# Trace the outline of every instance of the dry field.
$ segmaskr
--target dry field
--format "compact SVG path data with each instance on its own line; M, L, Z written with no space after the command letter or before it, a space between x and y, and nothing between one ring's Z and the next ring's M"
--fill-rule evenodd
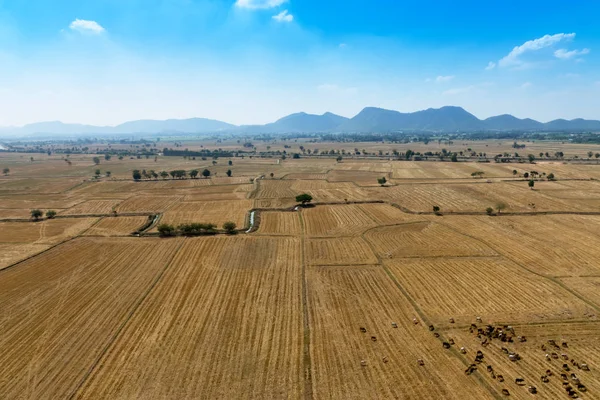
M133 217L106 217L101 219L100 221L85 232L83 236L100 236L104 237L119 236L128 236L142 226L148 221L148 218L143 216L137 216Z
M59 155L33 154L0 153L0 167L10 166L10 175L0 177L0 379L0 399L234 399L502 399L502 389L510 390L510 399L568 399L561 380L562 359L546 360L541 346L551 339L569 343L557 353L567 355L570 368L587 388L586 393L571 382L581 399L600 399L600 181L600 165L545 162L530 164L419 162L353 159L354 148L371 152L414 151L480 151L492 155L511 150L512 141L458 141L454 143L314 143L301 139L268 143L274 149L346 149L345 159L242 158L197 160L174 157L112 159L95 165L90 154L72 154L70 167ZM134 237L130 235L148 221L148 215L158 215L159 223L177 224L199 222L221 225L229 219L244 229L250 209L257 209L254 232L191 238ZM131 170L205 169L211 170L212 179L132 181ZM510 325L528 341L482 343L482 338L469 332L470 324ZM581 156L600 147L529 141L524 152L558 151ZM242 143L225 139L182 140L185 149L241 149ZM534 171L556 174L557 182L537 181L532 191L521 174ZM58 211L56 220L27 221L33 208ZM316 205L294 211L296 194L310 193ZM486 356L472 375L464 374L479 349ZM112 171L112 178L91 179L96 168ZM498 216L485 216L486 207L506 206ZM520 361L510 361L501 347L520 353ZM539 380L548 368L554 373L547 384ZM589 364L590 372L575 367L570 360ZM506 380L501 382L486 371L488 365ZM389 180L385 188L376 183L384 175ZM432 215L433 206L441 207L442 216ZM480 180L470 177L477 170L484 173ZM260 151L268 142L253 140ZM166 137L160 146L176 147ZM525 379L525 387L515 384L516 377ZM530 385L537 387L538 395L527 392ZM156 236L156 225L148 234Z
M181 202L176 204L164 213L159 223L170 224L176 226L183 223L189 223L193 222L200 223L212 223L220 227L226 222L233 221L239 229L245 226L246 217L249 211L252 207L252 201L248 200L229 200L225 201L211 201Z

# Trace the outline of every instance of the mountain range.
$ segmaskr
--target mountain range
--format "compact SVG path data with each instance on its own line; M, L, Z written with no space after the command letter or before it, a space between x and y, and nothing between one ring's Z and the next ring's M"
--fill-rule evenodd
M335 133L408 131L412 132L501 131L600 131L600 121L579 119L569 120L559 119L544 123L529 119L521 119L505 114L481 120L461 107L447 106L437 109L430 109L409 113L372 107L365 108L354 117L348 118L328 112L321 115L308 114L303 112L289 115L267 125L243 125L239 126L216 120L202 118L159 120L140 120L127 122L113 127L72 124L66 124L58 121L34 123L18 128L0 128L0 136L62 135L119 134L166 134L189 133L216 133L220 132L237 133L309 133L330 132Z

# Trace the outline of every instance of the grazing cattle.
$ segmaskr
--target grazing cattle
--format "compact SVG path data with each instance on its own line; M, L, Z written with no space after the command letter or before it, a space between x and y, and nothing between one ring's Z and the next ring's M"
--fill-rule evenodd
M418 318L413 318L413 322L414 324L418 324L420 322L416 319Z
M529 385L528 390L531 394L536 394L537 392L537 388L534 386L530 386Z
M397 323L393 322L391 324L393 328L398 328L398 327Z
M374 342L378 340L377 339L376 336L371 336L371 340Z
M568 379L566 374L562 373L561 372L561 376L560 374L562 380L565 381L569 380Z
M480 322L481 324L482 320L480 316L478 316L477 315L476 320L479 324Z
M522 378L516 378L515 381L516 384L522 386L525 384L525 380Z
M454 324L455 322L454 318L450 318L449 321L449 323Z
M589 368L587 364L586 363L582 363L580 366L581 369L585 371L589 371Z
M548 369L547 371L546 369L546 375L549 376L553 376L553 372L552 371Z
M563 364L562 369L565 371L570 371L570 369L568 365L569 364Z
M545 356L546 360L551 361L551 356L549 354L545 354Z
M497 380L500 382L504 382L504 380L503 375L497 375Z
M559 358L557 353L552 353L551 356L553 359L557 359Z
M440 337L439 333L435 332L434 333L434 337L439 338Z
M503 347L502 346L501 350L503 353L508 354L509 352L509 350L507 348Z
M508 390L506 389L502 389L502 394L505 396L510 396L510 394Z
M365 360L361 360L361 366L365 367L367 364Z
M452 345L455 345L455 342L453 338L449 338L448 342Z
M447 342L443 342L443 347L446 349L448 349L452 346Z
M466 354L467 352L467 351L465 347L461 347L460 350L460 351L462 354Z
M562 347L564 348L568 348L568 345L566 341L563 341L562 343Z
M546 351L546 347L543 343L541 346L542 351Z
M526 342L527 340L525 336L518 336L518 341L521 342Z
M543 383L547 383L549 382L549 378L545 375L544 374L541 378L541 380Z
M389 361L387 357L383 357L383 359L382 359L384 363L388 363L388 361Z
M418 361L417 359L418 365L423 366L425 365L424 361L422 359L418 359Z
M433 325L429 325L428 329L430 330L428 331L434 331L434 329L435 329Z
M472 364L465 370L465 374L468 375L473 374L471 373L478 369L476 364Z
M577 389L581 392L586 392L587 390L587 389L584 384L579 383L577 386Z
M487 371L491 373L492 371L493 373L493 367L490 365L487 366Z
M578 393L573 390L567 390L567 393L569 397L575 399L579 398Z
M569 359L568 355L563 353L562 355L561 353L561 357L565 360L568 360Z
M571 364L574 366L579 368L579 366L578 362L577 362L573 359L571 359Z
M483 358L484 356L482 352L483 351L478 350L476 354L478 358Z
M367 332L366 328L362 327L360 327L360 331L363 333L366 333Z

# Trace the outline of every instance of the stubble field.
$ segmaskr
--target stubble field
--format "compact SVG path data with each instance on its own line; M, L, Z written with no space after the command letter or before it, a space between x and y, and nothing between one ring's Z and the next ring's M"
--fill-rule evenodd
M99 168L112 170L112 177L91 178L96 167L90 155L71 155L71 166L58 156L0 153L0 164L10 166L11 173L0 178L0 360L0 398L13 399L230 399L234 398L273 399L569 399L561 372L580 399L600 398L600 183L600 165L542 162L535 164L465 163L351 159L245 159L194 160L172 157L102 161ZM194 222L214 223L220 230L212 236L158 238L157 223L180 224ZM211 169L211 178L132 181L131 170ZM362 149L391 151L390 144L321 143L297 142L292 147ZM490 153L506 151L512 143L482 142L447 144L448 150L469 147ZM585 155L582 145L531 143L535 151L553 148ZM556 174L555 182L540 178L532 191L522 174L533 170ZM515 333L511 341L476 331L489 326ZM56 219L30 220L29 213L33 209L57 211ZM314 205L296 208L296 194L312 194ZM242 231L228 236L219 228L225 222L234 221ZM236 148L236 142L206 142L202 148ZM255 211L253 230L245 232L251 211ZM383 176L389 181L383 187L376 181ZM520 359L512 361L507 353L518 353ZM182 145L200 149L197 141ZM470 374L464 372L473 363L477 366ZM470 176L482 170L483 179ZM477 350L484 356L475 362ZM559 350L547 341L556 340ZM550 372L547 383L540 378Z

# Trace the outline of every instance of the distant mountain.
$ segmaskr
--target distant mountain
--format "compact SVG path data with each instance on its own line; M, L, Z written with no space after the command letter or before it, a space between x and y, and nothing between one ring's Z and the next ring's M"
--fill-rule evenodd
M579 118L579 119L570 120L560 119L554 120L544 124L544 130L583 130L596 131L600 130L600 121L594 120L587 120Z
M201 118L192 118L190 119L171 119L162 121L156 120L142 120L127 122L113 128L114 133L155 133L172 132L195 133L217 132L218 131L231 130L237 126L216 120Z
M341 132L373 132L407 130L430 131L440 131L473 130L484 129L484 123L477 118L460 107L445 106L439 109L429 109L412 113L401 113L396 111L370 107L365 108L357 115L351 119L334 129Z
M308 114L304 112L300 112L286 116L272 123L261 125L247 126L241 127L247 132L278 133L293 132L304 132L308 133L325 132L333 130L349 119L329 112L320 115Z
M486 129L493 130L503 131L512 130L540 130L544 129L544 124L534 120L528 118L526 119L520 119L508 114L501 115L487 118L483 121Z
M99 135L122 134L146 134L209 133L224 132L244 134L277 133L309 133L332 132L343 133L364 132L419 131L444 131L448 132L465 131L600 131L600 121L579 119L570 120L560 119L544 123L529 119L521 119L505 114L481 120L460 107L447 106L437 109L432 108L411 113L406 113L374 107L367 107L351 119L328 112L321 115L310 114L302 112L289 115L267 125L252 125L238 126L216 120L202 118L157 120L140 120L127 122L114 127L76 124L66 124L58 121L34 123L19 128L9 127L0 129L0 137L51 136Z

